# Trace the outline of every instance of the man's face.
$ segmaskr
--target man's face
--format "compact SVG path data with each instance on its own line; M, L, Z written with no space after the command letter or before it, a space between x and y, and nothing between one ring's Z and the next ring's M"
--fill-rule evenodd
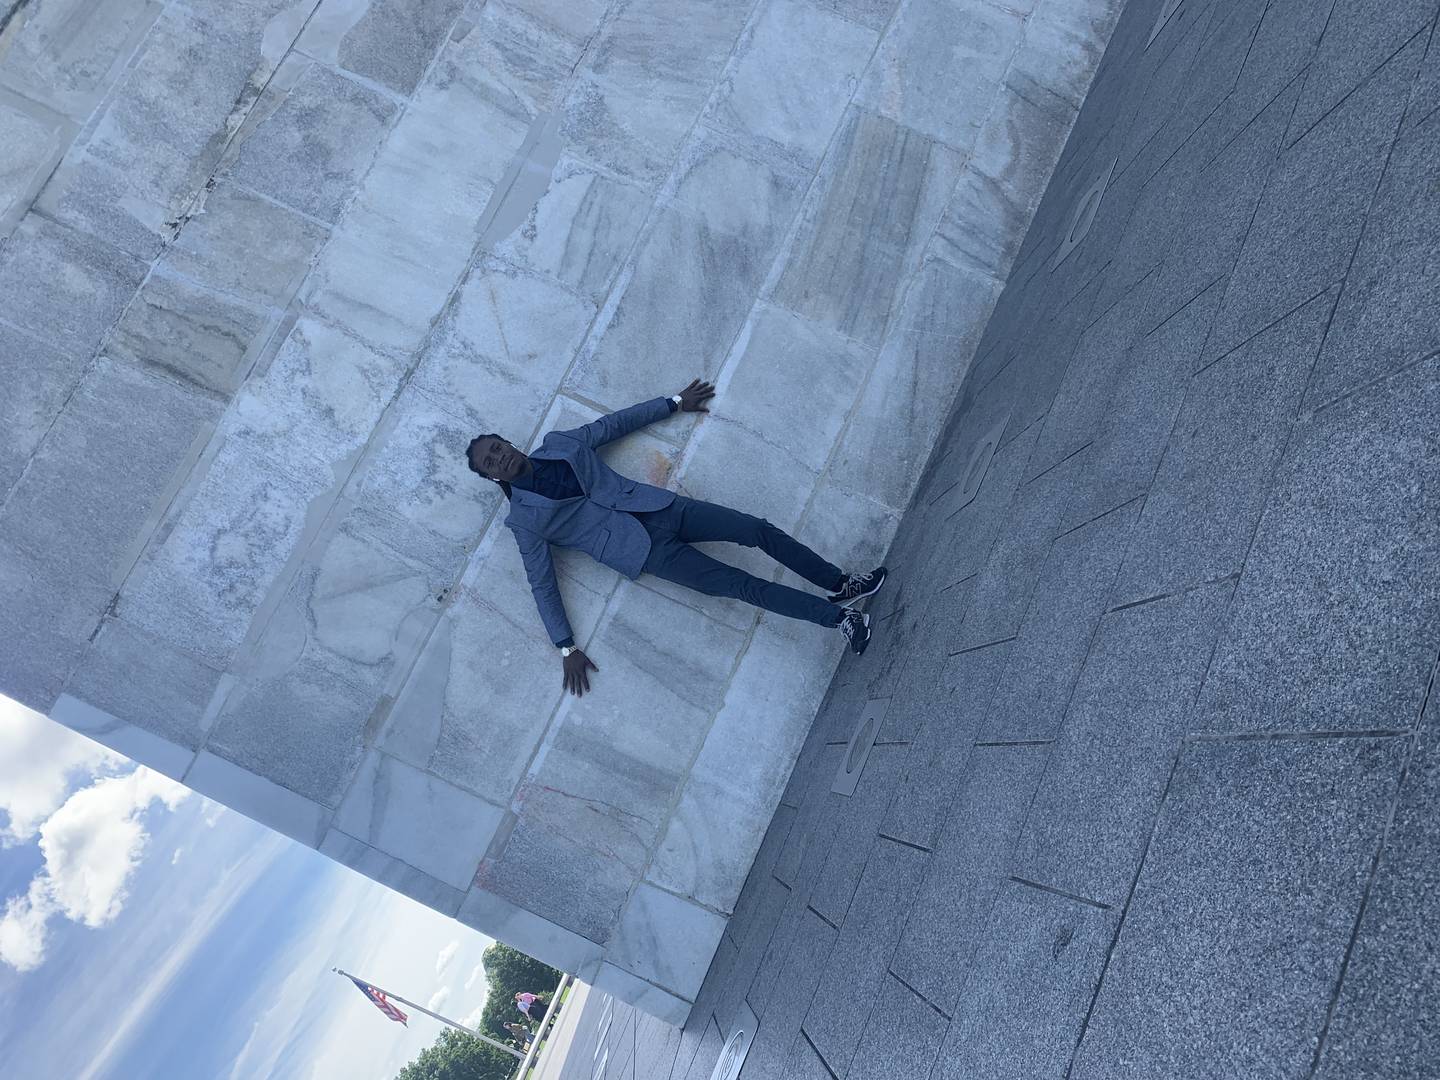
M487 437L476 444L471 453L471 458L475 465L487 476L493 479L509 482L521 475L525 470L529 459L508 441L494 437Z

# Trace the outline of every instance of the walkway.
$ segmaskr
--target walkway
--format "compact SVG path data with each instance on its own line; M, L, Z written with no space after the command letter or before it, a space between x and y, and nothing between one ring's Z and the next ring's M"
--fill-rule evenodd
M761 1019L741 1080L1246 1077L1411 1078L1440 1075L1440 744L1434 675L1440 642L1440 325L1440 57L1435 0L1132 1L1120 24L889 558L896 578L876 603L876 643L862 660L841 665L684 1032L616 1007L607 1077L705 1079L747 1004ZM883 717L853 797L831 790L866 702Z

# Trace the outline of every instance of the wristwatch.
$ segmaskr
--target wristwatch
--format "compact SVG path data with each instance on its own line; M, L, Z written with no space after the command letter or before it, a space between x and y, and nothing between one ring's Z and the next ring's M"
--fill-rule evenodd
M674 402L678 409L683 407L682 396L678 394L673 396L669 399Z
M569 646L561 647L560 651L562 658L566 658L574 652L576 651L577 646Z

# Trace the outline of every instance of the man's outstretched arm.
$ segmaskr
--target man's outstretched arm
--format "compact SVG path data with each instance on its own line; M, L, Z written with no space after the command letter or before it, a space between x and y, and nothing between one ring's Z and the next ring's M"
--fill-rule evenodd
M589 689L588 670L599 670L580 649L575 648L573 635L560 593L548 542L532 533L517 529L513 530L539 614L553 643L569 654L562 653L563 687L579 696Z
M686 388L673 398L656 398L605 415L583 426L562 433L578 440L593 448L597 448L667 416L677 410L689 412L708 412L703 404L716 394L713 384L694 379Z

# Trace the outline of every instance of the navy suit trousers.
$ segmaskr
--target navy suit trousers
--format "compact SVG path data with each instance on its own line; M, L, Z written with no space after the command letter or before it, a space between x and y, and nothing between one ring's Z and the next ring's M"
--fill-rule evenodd
M708 595L734 598L779 614L829 627L837 626L845 609L813 594L759 578L713 558L689 546L693 542L729 542L757 548L821 589L837 592L844 578L843 572L769 522L726 507L677 495L671 505L656 511L633 513L650 535L652 546L644 571Z

